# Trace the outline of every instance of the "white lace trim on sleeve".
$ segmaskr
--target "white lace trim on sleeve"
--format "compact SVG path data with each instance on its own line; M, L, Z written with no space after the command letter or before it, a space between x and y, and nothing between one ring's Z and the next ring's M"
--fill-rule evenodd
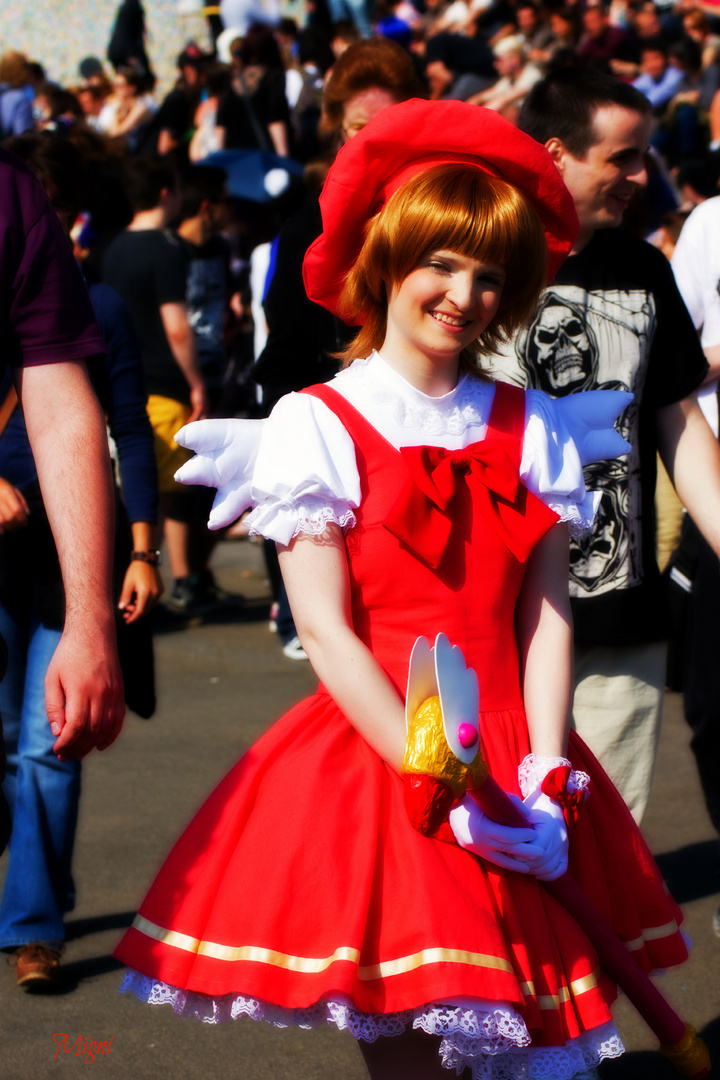
M526 396L526 420L520 476L527 487L569 524L571 534L579 537L591 529L601 494L586 492L583 474L583 466L599 460L626 454L631 447L614 428L614 421L632 399L632 395L621 391L591 391L554 400L540 391L528 390Z
M306 496L291 506L285 506L271 501L256 508L245 521L250 535L259 535L285 545L298 534L321 535L329 524L335 524L345 530L354 526L356 519L352 510L348 508L347 503L338 500L332 504L326 499L317 499L310 496Z
M247 519L248 531L285 545L300 532L319 536L331 522L346 530L355 523L354 509L360 504L360 484L353 441L338 418L318 399L306 394L290 394L277 404L266 424L257 457L252 484L252 500L255 508Z

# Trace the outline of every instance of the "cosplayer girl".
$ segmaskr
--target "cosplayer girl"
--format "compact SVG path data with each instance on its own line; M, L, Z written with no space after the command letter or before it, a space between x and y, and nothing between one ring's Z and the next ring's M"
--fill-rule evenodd
M246 754L214 792L173 850L116 954L131 967L123 988L208 1022L245 1015L279 1024L347 1026L358 1039L372 1078L419 1080L448 1076L447 1068L480 1079L568 1078L623 1050L609 1014L616 992L582 930L540 884L569 868L646 971L685 960L678 913L622 800L585 746L568 728L571 709L571 633L567 594L567 522L580 529L591 521L595 499L583 489L582 463L628 450L611 425L630 395L597 392L558 400L486 380L478 358L530 316L540 291L570 249L577 225L571 200L545 150L491 112L456 102L411 102L385 109L338 154L321 199L324 232L307 253L305 271L309 295L361 328L342 372L329 383L282 399L267 422L208 421L190 426L180 438L199 453L183 470L183 479L219 487L211 524L225 524L251 503L250 528L275 540L301 640L320 678L319 691L287 714ZM461 648L479 677L483 756L501 787L534 805L524 829L494 827L470 799L450 809L444 840L424 837L411 826L403 802L404 697L410 651L418 634L433 639L440 631ZM536 791L548 771L566 758L591 793L569 840L559 805Z

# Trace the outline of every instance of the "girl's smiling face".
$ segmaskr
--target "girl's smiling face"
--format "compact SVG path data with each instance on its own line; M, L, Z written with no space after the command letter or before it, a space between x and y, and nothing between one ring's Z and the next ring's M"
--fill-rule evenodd
M382 347L383 356L392 364L394 356L407 362L419 360L425 365L439 363L444 367L448 362L457 364L460 352L475 341L487 327L497 313L506 276L502 267L447 250L429 251L412 272L401 282L393 286L388 305L386 337Z

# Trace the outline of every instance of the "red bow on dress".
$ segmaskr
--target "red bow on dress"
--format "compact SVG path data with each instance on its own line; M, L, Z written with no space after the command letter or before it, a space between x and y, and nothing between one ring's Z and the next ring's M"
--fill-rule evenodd
M507 547L521 561L525 560L539 535L558 517L538 500L528 500L528 490L519 482L517 466L501 442L477 442L464 449L452 451L434 447L406 447L400 450L409 475L384 524L387 529L434 570L439 566L448 543L454 523L452 501L461 484L467 484L474 496L475 512L480 512ZM538 534L537 528L523 529L519 518L538 517L550 514L550 518ZM534 503L539 510L531 509Z

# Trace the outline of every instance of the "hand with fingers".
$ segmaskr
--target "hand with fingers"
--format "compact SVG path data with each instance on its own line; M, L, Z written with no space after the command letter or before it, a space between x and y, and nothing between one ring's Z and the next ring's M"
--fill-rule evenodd
M568 832L563 810L556 802L538 789L521 802L518 798L514 800L521 808L533 830L533 837L529 843L524 846L522 857L527 861L531 873L540 880L551 881L561 877L568 869Z
M27 525L30 511L27 503L21 491L4 479L0 477L0 533L15 531Z
M503 826L491 820L480 808L471 795L466 795L459 804L449 812L448 821L459 846L502 868L526 874L532 872L531 863L534 853L528 858L527 852L536 838L534 827L529 823L526 829Z
M164 588L159 572L156 566L146 562L135 560L130 562L126 571L120 596L118 602L118 607L122 613L125 623L130 624L136 621L148 613L161 596Z
M120 671L115 644L114 622L100 628L78 620L67 625L49 666L45 679L46 706L52 732L56 739L53 749L60 761L84 757L93 749L104 750L114 742L120 732L125 714L122 676Z
M209 529L220 529L236 521L251 504L252 476L263 428L264 421L221 419L198 421L187 425L178 432L175 439L178 444L195 452L195 456L178 470L174 477L180 484L198 484L218 489L208 523Z

